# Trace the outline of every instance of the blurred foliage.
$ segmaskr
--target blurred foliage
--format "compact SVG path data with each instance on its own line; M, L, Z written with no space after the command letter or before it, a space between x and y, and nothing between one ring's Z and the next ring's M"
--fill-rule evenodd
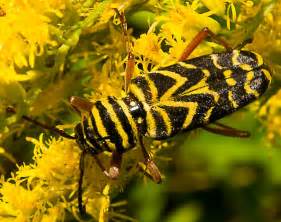
M166 180L162 185L156 185L150 182L145 185L137 183L132 186L128 192L130 212L141 221L153 222L155 221L180 222L239 221L245 222L258 221L262 222L275 221L280 221L281 215L281 182L280 165L281 151L277 147L269 149L265 144L264 137L264 132L260 131L260 123L249 114L241 115L237 114L223 120L225 124L249 130L252 135L250 139L242 139L228 138L208 133L202 130L198 130L197 135L190 135L186 141L180 148L173 151L173 161L165 172Z
M92 221L137 221L152 222L159 221L175 222L215 221L244 222L260 221L273 222L281 221L281 194L280 107L280 29L281 21L280 16L281 2L276 0L198 0L182 1L178 0L142 1L45 0L0 0L0 126L1 182L0 221L81 221L77 208L77 186L80 150L75 142L60 138L55 138L52 132L44 132L38 127L22 121L21 115L29 115L43 122L56 125L70 133L75 125L81 118L69 108L68 98L73 95L81 96L93 101L109 95L118 97L124 96L123 85L124 68L127 58L127 53L120 27L120 22L113 8L125 12L129 28L129 37L133 43L133 52L136 57L135 76L176 62L185 46L189 43L196 33L206 26L235 46L248 39L253 38L252 44L246 45L247 49L255 50L265 57L270 64L274 74L272 86L268 93L257 102L229 117L222 119L224 123L237 128L250 131L252 135L250 139L234 139L210 134L199 129L189 133L178 135L166 142L146 141L151 154L158 164L165 178L162 185L153 184L136 169L136 163L142 159L139 149L126 152L120 178L116 181L111 181L105 177L89 156L86 161L86 171L83 197ZM194 57L223 50L221 46L207 39L190 56ZM107 167L110 159L110 153L102 153L101 158ZM15 115L6 113L6 106L14 106L17 112Z

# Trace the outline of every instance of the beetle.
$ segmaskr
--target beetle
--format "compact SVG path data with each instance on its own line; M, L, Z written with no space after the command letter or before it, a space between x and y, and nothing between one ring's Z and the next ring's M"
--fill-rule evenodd
M84 172L84 159L87 154L93 156L98 165L107 177L114 179L118 177L122 160L122 155L139 144L143 153L144 161L152 179L157 183L161 183L161 175L159 169L146 150L143 141L143 136L158 140L163 140L171 137L179 133L201 127L211 132L228 136L241 137L248 137L249 133L215 122L257 99L265 92L271 81L271 74L260 55L251 51L233 49L223 40L218 37L206 27L201 30L184 50L177 63L164 67L152 72L132 78L134 63L134 57L127 33L127 26L124 15L116 11L120 18L123 32L127 43L128 59L126 68L125 83L126 96L119 98L109 96L100 100L93 102L74 96L70 97L70 104L75 110L85 112L89 115L83 117L81 122L74 127L74 136L68 134L63 131L39 122L25 115L21 117L42 127L53 131L66 138L75 140L81 149L80 164L80 171L78 191L78 208L82 215L86 213L82 200L82 188ZM225 47L225 52L211 54L188 59L193 50L208 36ZM107 171L97 156L104 151L113 153L110 167ZM15 113L14 108L8 107L7 112ZM214 123L217 127L210 127L209 123Z

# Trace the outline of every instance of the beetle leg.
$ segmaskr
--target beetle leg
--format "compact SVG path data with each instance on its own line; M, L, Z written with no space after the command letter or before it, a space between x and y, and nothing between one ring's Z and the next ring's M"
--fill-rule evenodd
M205 27L197 34L187 46L184 50L180 58L179 57L179 61L183 61L187 59L189 56L200 43L209 36L224 47L227 51L232 51L232 49L224 40L220 38L215 34L207 27Z
M232 137L246 138L250 137L250 133L247 131L239 130L225 125L220 123L212 123L218 127L215 127L205 126L202 128L209 132L216 134Z
M128 91L129 87L134 71L134 64L135 66L134 56L132 52L132 42L130 41L127 29L127 24L124 12L119 12L118 9L114 8L114 9L120 20L121 26L122 31L124 40L125 43L128 56L125 73L125 86L124 86L126 94Z
M147 176L153 180L153 181L157 183L162 183L161 174L157 166L151 158L145 148L144 145L142 136L140 136L139 139L140 144L144 158L144 163L146 166L146 170L144 170L145 175L149 175Z
M104 174L106 176L111 179L117 179L120 173L120 171L122 160L122 153L115 151L113 152L112 153L112 157L109 169L107 171L99 159L96 155L93 155L93 158L94 156L96 162Z
M85 111L90 112L93 106L93 103L85 99L75 96L71 96L70 101L71 106L78 112L80 113L81 110Z
M115 151L112 154L112 158L111 160L110 167L107 173L108 173L108 177L112 179L116 179L119 176L120 172L121 165L122 161L122 153Z

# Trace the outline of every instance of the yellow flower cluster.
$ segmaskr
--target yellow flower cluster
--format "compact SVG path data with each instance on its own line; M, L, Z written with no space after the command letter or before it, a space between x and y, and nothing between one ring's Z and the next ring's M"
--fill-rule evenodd
M280 90L275 94L267 101L265 105L263 105L259 112L259 116L263 119L266 119L265 124L267 132L267 137L268 141L272 144L279 145L279 139L281 135L281 115L280 117L281 109L281 90Z
M50 19L44 15L50 8L51 5L43 5L36 1L23 1L13 0L11 1L1 1L1 9L6 14L1 17L0 21L1 31L0 29L1 55L1 63L12 66L15 65L21 68L27 66L34 67L35 57L44 54L44 46L48 43L52 43L49 36L48 22L50 24ZM29 6L33 4L33 8Z
M79 150L78 145L68 140L58 140L52 139L44 143L43 140L43 135L41 135L39 140L31 138L26 138L35 145L34 152L34 164L24 165L18 167L18 172L6 181L2 177L0 192L3 196L0 202L0 215L7 215L7 218L13 218L13 221L25 221L25 219L30 218L34 221L55 221L58 219L63 220L65 216L65 209L72 213L76 219L80 218L77 207L77 201L75 197L77 189L77 184L79 173ZM109 199L109 190L110 186L106 184L106 180L98 179L103 177L99 169L92 165L88 169L88 173L85 182L86 183L96 182L88 185L91 187L84 192L87 197L87 210L92 216L100 221L106 221L110 202ZM5 219L5 216L1 216L1 220Z
M280 115L281 111L281 93L278 86L278 82L280 81L281 65L280 59L281 53L281 44L280 40L281 32L281 15L280 17L281 2L278 0L273 9L265 14L265 18L263 22L254 36L253 41L249 48L261 53L266 60L272 70L273 76L273 82L271 91L272 96L266 99L258 113L267 132L266 138L271 144L280 145L281 127L281 119Z

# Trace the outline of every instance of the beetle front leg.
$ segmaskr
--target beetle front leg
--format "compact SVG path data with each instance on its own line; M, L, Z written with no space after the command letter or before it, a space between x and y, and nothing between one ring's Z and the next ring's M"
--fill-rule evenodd
M105 176L106 176L111 179L117 179L120 174L120 170L122 161L122 153L115 151L113 153L112 151L112 156L109 169L107 171L99 159L96 155L93 155L94 158L100 169L101 169Z

